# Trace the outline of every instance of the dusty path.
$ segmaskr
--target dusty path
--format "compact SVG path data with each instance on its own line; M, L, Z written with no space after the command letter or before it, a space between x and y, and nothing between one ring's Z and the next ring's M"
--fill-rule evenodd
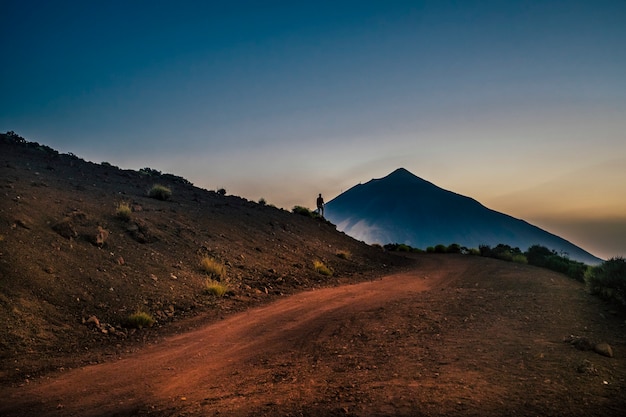
M620 415L626 408L626 372L623 322L611 316L576 283L563 276L535 268L485 259L456 256L423 256L417 270L371 282L302 293L175 337L118 360L58 374L22 387L1 388L0 416L107 416L152 415L160 416L345 415L373 416L466 415ZM615 350L615 358L607 358L589 351L581 352L561 340L570 333L609 342ZM581 364L589 364L589 371L581 371Z

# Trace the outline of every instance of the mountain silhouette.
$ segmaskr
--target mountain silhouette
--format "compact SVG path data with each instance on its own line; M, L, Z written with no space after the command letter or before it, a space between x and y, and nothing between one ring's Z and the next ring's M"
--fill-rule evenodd
M370 243L402 243L422 249L439 244L457 244L471 248L477 248L481 245L495 246L499 244L505 244L525 250L534 245L541 245L575 260L590 264L599 264L602 260L562 238L521 220L487 208L474 199L445 190L416 176L404 168L400 168L385 177L354 186L326 204L326 218L337 225L338 229L355 238Z

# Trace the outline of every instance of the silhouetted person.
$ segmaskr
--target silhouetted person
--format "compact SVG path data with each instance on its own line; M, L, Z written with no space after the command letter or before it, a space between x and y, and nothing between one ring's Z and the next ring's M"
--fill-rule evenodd
M318 212L323 218L324 216L324 201L322 196L321 193L320 193L317 199L317 206Z

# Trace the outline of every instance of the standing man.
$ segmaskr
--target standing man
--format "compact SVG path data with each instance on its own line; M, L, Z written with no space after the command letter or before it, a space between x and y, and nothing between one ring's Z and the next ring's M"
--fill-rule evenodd
M320 193L317 199L317 207L318 213L322 216L320 217L324 217L324 201L322 196L321 193Z

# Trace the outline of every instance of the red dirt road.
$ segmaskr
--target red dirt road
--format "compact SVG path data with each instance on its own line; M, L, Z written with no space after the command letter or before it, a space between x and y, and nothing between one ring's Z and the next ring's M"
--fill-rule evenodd
M626 408L626 344L623 320L608 313L602 303L585 293L580 283L546 270L483 258L433 255L419 257L420 267L410 273L389 276L376 281L297 294L176 336L115 361L51 375L18 387L0 387L0 416L120 416L143 415L166 416L316 416L349 415L360 416L523 415L621 416ZM583 336L593 341L610 343L615 353L613 359L588 351L579 351L562 339L570 335Z

